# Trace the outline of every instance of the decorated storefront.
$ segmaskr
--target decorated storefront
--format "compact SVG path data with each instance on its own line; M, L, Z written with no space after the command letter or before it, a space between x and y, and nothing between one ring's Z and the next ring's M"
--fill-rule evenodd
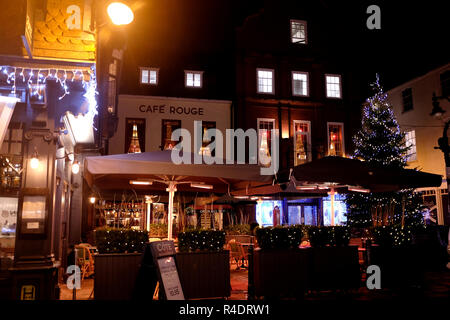
M183 128L188 130L191 134L192 149L194 144L194 121L201 121L201 133L202 145L207 146L213 138L207 135L207 129L218 129L225 136L226 129L231 128L231 101L226 101L165 97L120 95L119 99L118 114L119 119L117 133L109 140L109 154L119 154L172 149L180 141L171 141L171 134L177 129ZM205 154L209 153L205 149Z

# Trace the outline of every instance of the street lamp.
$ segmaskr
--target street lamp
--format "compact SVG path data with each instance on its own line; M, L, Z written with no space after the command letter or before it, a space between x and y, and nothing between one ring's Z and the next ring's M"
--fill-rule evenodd
M434 149L440 149L444 154L446 169L446 173L447 187L448 191L450 186L449 181L450 174L450 147L448 138L447 134L450 123L450 118L445 121L442 137L438 138L438 147L434 147ZM447 99L450 102L449 96L443 96L437 97L434 91L433 93L432 102L433 109L430 115L439 118L443 115L446 111L440 107L439 100ZM439 213L437 219L440 225L444 224L444 218L442 213ZM450 209L450 202L447 208ZM438 196L438 193L435 195ZM439 193L440 196L440 190Z
M450 125L450 119L445 122L445 125L443 131L443 135L438 140L438 147L435 147L435 149L440 149L444 154L445 159L446 167L450 167L450 148L448 139L447 134L448 129ZM439 100L446 99L450 102L450 98L447 96L443 96L437 97L434 91L433 93L432 102L433 109L430 115L439 118L443 115L446 111L441 108L440 105Z
M131 23L134 19L134 15L132 10L125 4L120 2L112 2L107 8L107 12L113 24L118 25L127 25Z

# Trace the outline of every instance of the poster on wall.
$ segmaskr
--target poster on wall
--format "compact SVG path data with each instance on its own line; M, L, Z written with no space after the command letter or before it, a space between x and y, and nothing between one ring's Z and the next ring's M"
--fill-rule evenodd
M41 195L26 195L23 197L22 214L21 234L45 234L45 222L47 214L46 201L48 197Z

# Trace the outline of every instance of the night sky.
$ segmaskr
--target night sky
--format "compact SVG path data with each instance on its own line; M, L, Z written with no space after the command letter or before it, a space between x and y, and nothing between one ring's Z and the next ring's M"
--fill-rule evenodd
M367 83L373 81L376 71L380 73L382 83L387 90L450 61L450 9L447 1L414 1L392 0L388 1L370 0L312 0L327 8L329 13L317 12L318 15L327 14L343 31L330 30L330 40L335 42L337 46L340 42L347 49L343 51L342 61L351 71L360 73L361 79L367 79ZM369 16L366 12L368 5L377 4L381 10L381 30L369 30L366 26L366 21ZM262 6L264 0L243 0L247 4L241 8L243 16L254 9ZM363 91L364 84L360 87Z
M443 5L447 1L338 1L327 0L322 2L327 4L338 20L342 20L347 31L343 33L343 41L348 50L343 59L354 72L358 72L369 81L373 80L376 72L380 73L381 79L385 89L389 89L431 70L450 61L450 52L448 48L450 44L450 12L448 6ZM366 21L369 16L366 12L367 7L372 4L377 4L381 10L381 30L369 30L366 26ZM448 47L444 49L446 43Z

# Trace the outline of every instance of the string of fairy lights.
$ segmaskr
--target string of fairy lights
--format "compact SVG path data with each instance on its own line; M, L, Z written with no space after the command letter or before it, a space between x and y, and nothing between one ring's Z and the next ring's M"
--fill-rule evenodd
M54 81L60 84L63 93L57 99L61 100L70 94L69 82L81 82L83 90L85 91L84 96L88 103L89 109L85 115L93 125L94 117L98 114L97 107L97 101L96 97L98 93L94 66L89 69L71 69L49 68L41 69L37 68L14 66L0 66L0 81L4 80L6 84L11 86L11 94L15 95L19 84L28 88L30 96L41 100L44 88L48 81Z

